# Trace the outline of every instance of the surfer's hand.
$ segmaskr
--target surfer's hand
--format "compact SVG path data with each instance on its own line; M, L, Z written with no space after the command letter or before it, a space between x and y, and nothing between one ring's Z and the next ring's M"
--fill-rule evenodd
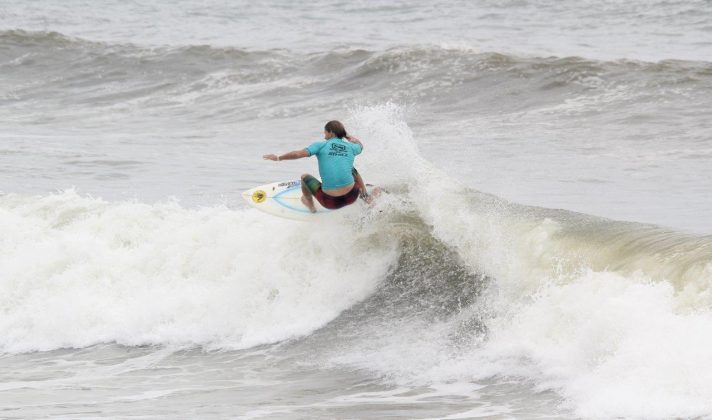
M268 160L277 161L280 159L274 154L268 154L263 156L263 159Z
M357 144L362 145L359 139L354 136L348 135L347 134L346 138L349 142Z

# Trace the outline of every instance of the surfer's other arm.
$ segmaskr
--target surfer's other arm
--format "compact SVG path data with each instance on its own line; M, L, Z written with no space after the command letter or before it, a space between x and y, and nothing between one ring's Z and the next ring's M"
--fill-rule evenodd
M362 151L363 151L364 146L363 145L359 139L351 135L346 135L345 137L349 142L357 144L360 146Z
M268 154L263 156L263 159L268 160L276 161L287 160L293 160L301 158L310 157L309 152L305 149L299 149L301 150L296 150L286 153L282 155Z

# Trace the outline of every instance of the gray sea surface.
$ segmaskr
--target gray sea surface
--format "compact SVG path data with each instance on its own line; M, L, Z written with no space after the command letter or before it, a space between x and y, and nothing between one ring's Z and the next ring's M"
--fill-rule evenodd
M5 418L640 418L705 417L712 413L712 343L712 212L712 3L708 1L394 1L230 2L0 1L0 417ZM314 160L268 163L261 155L299 149L321 138L324 123L337 118L366 145L355 163L365 180L390 191L374 208L312 224L276 219L248 207L239 193L254 186L318 171Z

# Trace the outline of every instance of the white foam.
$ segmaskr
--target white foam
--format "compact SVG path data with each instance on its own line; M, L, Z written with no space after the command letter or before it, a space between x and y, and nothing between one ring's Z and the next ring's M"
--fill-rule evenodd
M682 315L677 312L674 290L667 282L652 283L611 273L596 273L590 272L570 284L546 288L537 295L532 303L523 305L511 318L499 319L492 324L492 337L477 355L478 362L505 368L500 374L505 374L508 366L516 361L530 360L537 369L528 373L541 388L558 389L578 415L586 417L634 417L657 418L698 416L712 413L712 353L708 350L712 344L712 313L705 311Z
M43 197L7 195L0 198L0 305L0 347L5 353L87 346L105 341L131 345L156 344L200 345L210 348L243 348L304 335L320 327L373 291L394 259L395 246L387 240L374 244L368 242L368 228L358 232L351 223L303 224L279 220L252 210L232 210L221 206L190 210L175 204L110 203L77 195L71 191Z

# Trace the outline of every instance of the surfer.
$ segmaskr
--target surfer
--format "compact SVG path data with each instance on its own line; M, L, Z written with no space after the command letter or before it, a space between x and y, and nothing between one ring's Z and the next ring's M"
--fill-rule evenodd
M353 203L360 197L370 202L363 180L353 164L355 157L363 151L363 144L356 137L348 135L342 123L335 120L327 123L324 128L324 140L313 143L306 148L292 151L281 155L269 154L262 156L266 160L278 161L299 159L316 155L318 160L319 170L322 182L308 173L301 176L302 202L312 213L316 212L313 197L326 209L338 209Z

